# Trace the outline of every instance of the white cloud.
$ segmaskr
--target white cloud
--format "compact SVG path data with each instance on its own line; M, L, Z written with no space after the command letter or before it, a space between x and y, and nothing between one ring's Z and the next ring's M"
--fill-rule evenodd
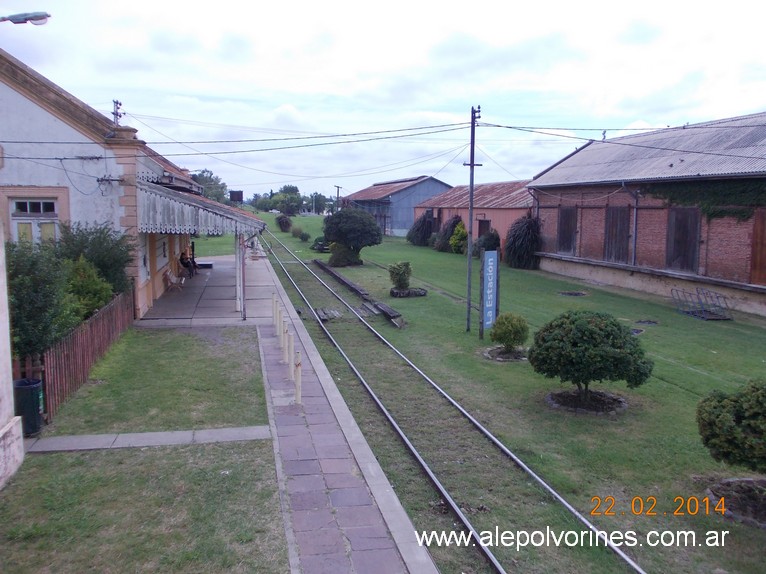
M257 139L385 130L469 121L471 106L482 105L482 121L509 126L572 128L564 133L598 138L603 128L610 137L623 127L677 125L761 111L766 76L761 61L761 23L743 1L733 0L717 12L690 8L688 4L650 1L628 6L605 1L561 2L513 5L498 0L457 7L433 0L393 0L377 6L348 0L256 2L235 1L205 6L178 0L138 1L117 4L95 0L7 0L1 9L8 14L42 8L53 15L45 27L0 25L0 46L86 103L108 115L114 98L121 100L140 136L150 142ZM207 168L250 195L293 182L305 193L335 194L335 184L350 192L382 180L427 174L452 184L467 183L467 152L456 152L468 143L468 129L409 140L391 140L221 156L199 155L170 156L177 163L193 169ZM498 128L481 127L476 134L487 161L476 173L477 182L530 177L573 150L578 140L547 137ZM268 144L155 145L161 153L264 148Z

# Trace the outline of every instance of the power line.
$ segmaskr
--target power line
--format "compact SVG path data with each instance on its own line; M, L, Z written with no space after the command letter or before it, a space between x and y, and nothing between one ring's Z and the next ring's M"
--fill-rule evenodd
M554 137L563 138L587 142L591 141L601 144L616 145L646 149L661 151L668 151L678 153L702 155L743 159L756 159L761 160L766 159L766 156L756 156L708 151L691 150L680 148L632 143L623 140L611 139L595 140L588 138L572 135L544 132L536 129L524 128L516 126L506 126L494 124L482 124L482 126L500 128L525 132L547 135Z

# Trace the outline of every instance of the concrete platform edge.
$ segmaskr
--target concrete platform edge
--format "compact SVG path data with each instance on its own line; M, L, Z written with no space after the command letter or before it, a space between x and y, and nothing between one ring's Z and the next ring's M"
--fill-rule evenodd
M302 321L288 297L272 266L268 265L269 273L273 274L275 287L284 306L288 311L293 326L315 371L361 471L379 508L389 530L393 537L408 571L419 574L438 574L438 570L427 548L418 544L415 534L415 528L394 491L352 415Z
M263 338L260 326L256 326L259 353L262 371L262 379L265 391L266 403L273 448L276 474L285 535L287 543L288 557L291 574L301 574L300 562L296 537L291 525L290 512L290 506L288 498L287 483L282 463L279 447L278 435L275 421L273 400L266 370L266 363L261 342Z

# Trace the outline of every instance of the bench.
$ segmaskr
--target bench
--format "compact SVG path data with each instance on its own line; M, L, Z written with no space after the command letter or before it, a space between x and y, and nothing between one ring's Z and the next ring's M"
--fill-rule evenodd
M170 269L166 269L163 275L164 280L168 291L176 290L180 291L183 287L186 278L181 277L177 277Z

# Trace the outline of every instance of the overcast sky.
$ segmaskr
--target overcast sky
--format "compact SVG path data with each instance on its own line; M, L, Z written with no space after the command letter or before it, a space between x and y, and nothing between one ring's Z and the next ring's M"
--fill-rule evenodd
M615 137L622 129L675 126L766 111L766 67L762 43L763 7L735 0L710 9L697 2L547 2L396 0L375 3L339 0L300 0L199 2L167 0L113 2L101 0L0 0L0 15L43 10L53 15L45 26L0 24L0 47L81 100L110 117L113 99L122 102L121 124L138 128L138 136L181 167L212 170L232 189L243 190L246 198L292 183L304 194L345 195L383 181L429 174L451 185L468 184L471 107L482 106L477 135L475 183L529 179L592 138Z

